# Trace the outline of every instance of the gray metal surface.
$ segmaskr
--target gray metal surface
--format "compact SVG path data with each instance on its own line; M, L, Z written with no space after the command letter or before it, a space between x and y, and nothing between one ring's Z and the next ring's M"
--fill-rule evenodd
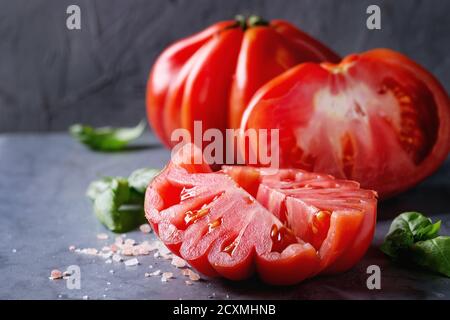
M254 279L242 282L234 282L217 279L197 282L190 286L185 285L183 275L166 261L149 256L139 258L141 265L127 268L121 263L106 264L102 258L78 254L69 251L68 246L74 245L80 248L94 247L99 248L113 240L98 240L95 235L106 231L92 214L90 204L85 195L86 186L95 178L104 175L127 175L136 168L147 166L162 167L169 158L169 151L161 147L153 136L148 134L135 144L134 150L115 154L96 153L88 150L63 133L38 135L24 134L0 134L0 299L80 299L86 295L93 299L277 299L450 299L450 279L412 269L405 269L393 264L381 254L377 248L381 242L392 217L405 210L419 210L443 221L442 234L450 234L450 210L450 160L434 175L412 190L400 196L381 203L376 235L371 248L363 260L352 269L344 274L314 278L296 286L279 288L267 286ZM55 268L64 270L70 265L79 265L81 269L81 290L68 290L64 280L52 281L48 279L50 271ZM367 267L373 263L381 267L381 290L368 290L366 286ZM176 278L163 284L159 278L145 278L143 273L152 271L148 267L151 263L155 269L173 272ZM137 232L129 232L127 237L140 241L155 237Z
M433 72L446 89L450 90L449 18L450 0L280 0L134 0L130 1L116 0L0 0L0 132L64 130L76 121L95 125L133 125L145 116L144 105L145 85L149 71L157 55L172 42L201 30L219 20L232 18L237 14L258 14L268 19L286 19L322 41L342 55L363 51L378 47L388 47L406 54ZM67 30L66 25L66 8L71 4L78 4L81 9L81 30ZM366 8L373 3L381 7L381 30L367 30L366 25Z

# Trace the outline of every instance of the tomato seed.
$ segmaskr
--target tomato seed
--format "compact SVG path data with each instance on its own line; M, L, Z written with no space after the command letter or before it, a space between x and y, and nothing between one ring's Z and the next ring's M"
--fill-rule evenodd
M222 224L222 218L219 218L208 224L208 233L213 231L216 228Z
M327 210L323 210L319 211L316 215L316 218L319 220L323 220L327 218L331 215L331 212Z
M193 197L194 195L195 197L195 192L194 188L189 188L183 187L183 188L180 194L180 200L183 201Z
M235 248L236 250L237 245L239 242L238 238L235 238L229 245L225 247L222 251L227 253L231 255L233 255Z
M186 212L185 220L184 218L186 224L192 223L203 217L209 213L210 209L204 205L201 209L197 210L189 211Z

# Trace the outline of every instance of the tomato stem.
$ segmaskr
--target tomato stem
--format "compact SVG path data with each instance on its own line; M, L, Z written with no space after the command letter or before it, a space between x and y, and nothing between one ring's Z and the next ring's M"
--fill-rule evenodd
M247 18L243 15L236 15L235 18L236 22L235 26L238 27L243 28L241 29L245 30L252 27L261 26L268 26L269 24L270 23L259 16L255 15L252 15Z

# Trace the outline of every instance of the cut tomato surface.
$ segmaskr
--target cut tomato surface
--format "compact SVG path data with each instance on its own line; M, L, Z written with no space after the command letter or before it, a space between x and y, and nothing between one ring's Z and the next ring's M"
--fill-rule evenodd
M297 169L283 169L277 170L238 166L225 166L220 172L212 172L207 165L194 164L194 157L202 152L188 144L179 150L172 160L147 189L145 203L146 216L156 233L171 251L183 258L193 267L207 276L220 276L235 280L245 279L256 272L266 283L281 285L294 284L320 273L332 273L344 271L350 268L363 256L371 242L375 229L377 200L375 191L360 189L357 182L334 179L331 175L312 173Z
M338 64L326 63L303 63L274 78L255 93L243 116L241 126L244 131L248 129L279 129L280 166L328 173L338 178L356 180L365 188L376 190L383 198L392 196L410 188L435 171L447 157L450 146L450 102L447 92L429 72L402 54L386 49L376 49L364 53L349 55ZM258 145L257 139L250 139L251 150L256 150Z

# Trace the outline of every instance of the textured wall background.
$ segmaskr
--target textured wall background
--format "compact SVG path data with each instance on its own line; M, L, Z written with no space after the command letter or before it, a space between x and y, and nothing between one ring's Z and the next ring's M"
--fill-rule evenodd
M342 55L377 47L389 47L407 54L433 72L448 90L450 89L450 41L448 33L450 29L450 0L293 0L285 1L262 0L101 0L0 0L0 132L64 130L74 122L90 123L94 125L133 125L145 116L144 101L145 84L149 69L158 53L174 40L197 31L220 19L228 19L239 13L247 14L256 13L268 19L277 18L287 19L327 44ZM379 4L382 12L382 30L370 31L365 28L366 9L369 4ZM72 31L66 29L66 7L74 3L81 7L82 30Z

